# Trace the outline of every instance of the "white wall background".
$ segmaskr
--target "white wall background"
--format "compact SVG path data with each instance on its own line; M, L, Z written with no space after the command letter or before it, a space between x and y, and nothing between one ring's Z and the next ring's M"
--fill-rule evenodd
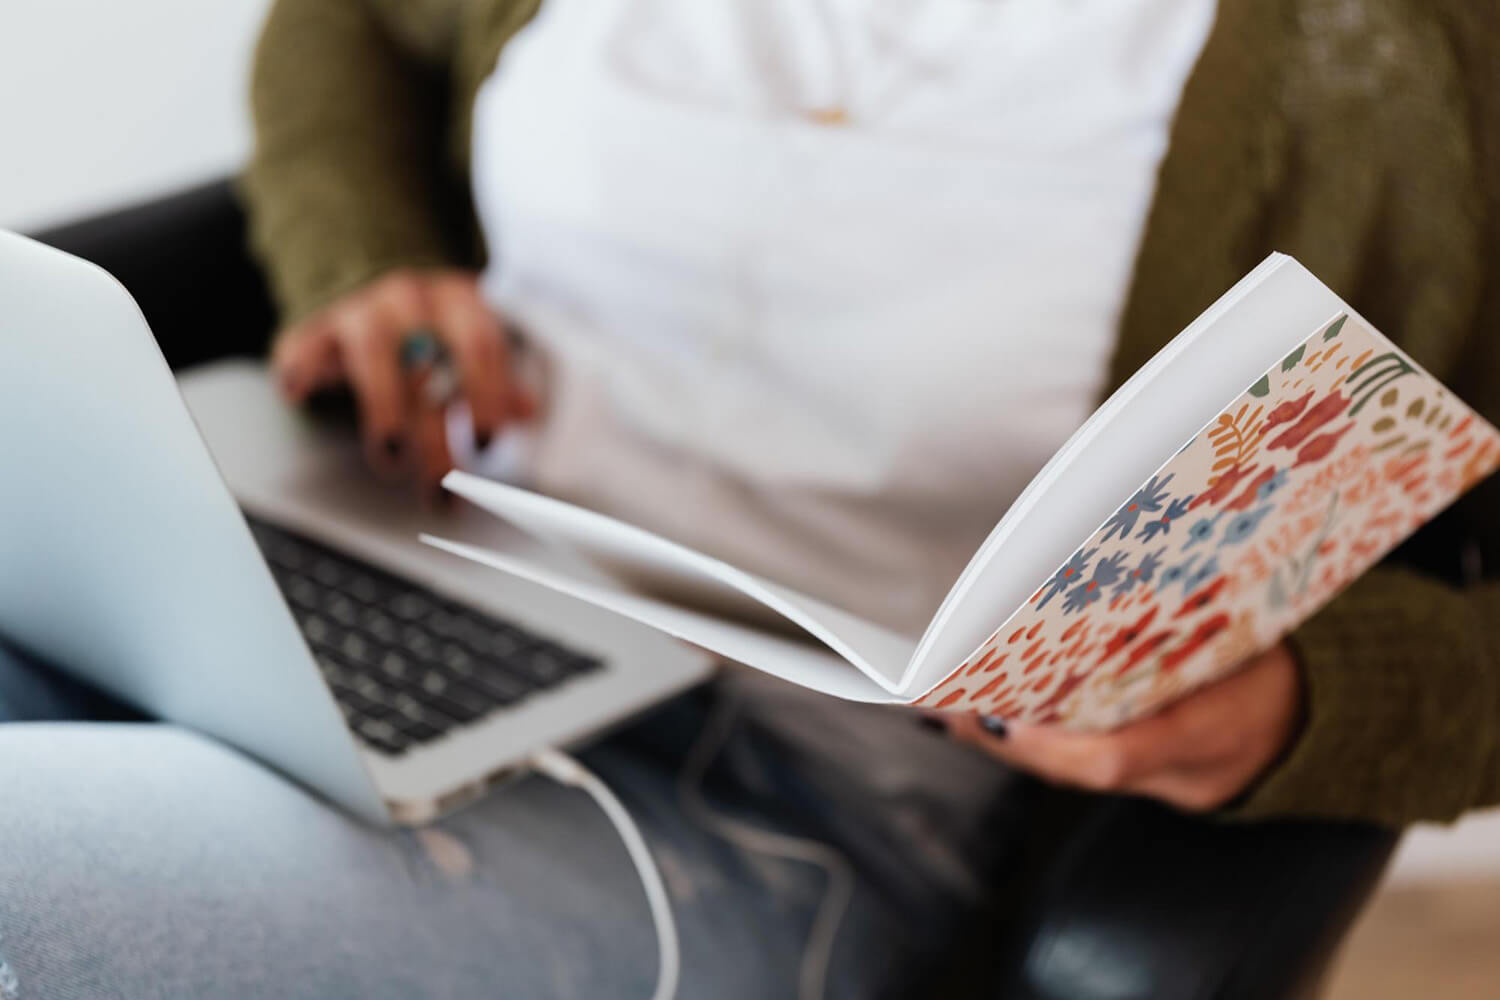
M241 162L249 145L244 93L251 46L269 0L4 0L0 10L0 227L27 229L225 173ZM1450 831L1424 830L1407 839L1392 877L1412 881L1465 877L1477 871L1500 872L1500 813L1493 812Z
M0 0L0 227L26 229L224 173L241 161L249 145L244 93L251 46L269 0Z

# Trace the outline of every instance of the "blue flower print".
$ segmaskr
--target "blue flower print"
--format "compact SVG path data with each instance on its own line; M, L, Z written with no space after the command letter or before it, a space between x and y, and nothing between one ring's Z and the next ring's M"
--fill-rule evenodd
M1056 573L1044 586L1042 595L1037 605L1038 610L1046 606L1052 598L1069 587L1077 584L1082 578L1087 569L1088 563L1098 551L1097 547L1076 552Z
M1182 551L1186 551L1199 543L1204 542L1211 538L1218 520L1222 516L1222 512L1211 518L1202 518L1194 523L1189 529L1187 538L1182 547Z
M1274 509L1274 505L1267 504L1257 509L1239 513L1228 524L1219 543L1220 547L1242 543L1251 537L1268 514Z
M1166 550L1162 548L1153 553L1143 555L1141 561L1135 569L1131 570L1123 577L1115 588L1112 596L1118 597L1131 591L1138 584L1145 585L1151 582L1161 564L1161 558Z
M1287 483L1287 471L1283 469L1277 471L1271 478L1262 483L1257 492L1257 499L1262 502L1267 500L1277 492Z
M1127 539L1134 530L1141 513L1154 513L1160 510L1167 497L1166 488L1174 476L1170 474L1158 482L1158 477L1154 475L1106 522L1106 530L1100 541L1108 541L1118 532L1121 540Z
M1102 594L1097 585L1090 581L1076 586L1068 591L1063 607L1064 614L1072 614L1082 610L1099 599Z
M1192 495L1172 501L1161 517L1149 521L1144 524L1136 537L1140 540L1148 542L1154 539L1158 534L1163 535L1168 534L1172 522L1186 515L1194 498L1195 497Z
M1065 614L1071 614L1082 610L1102 597L1105 588L1117 583L1124 575L1126 554L1122 552L1117 552L1096 564L1092 578L1085 582L1081 582L1068 591L1063 609Z
M1115 553L1097 564L1093 574L1093 582L1102 587L1113 585L1124 575L1127 555L1124 551Z
M1158 588L1163 594L1172 586L1180 582L1190 574L1201 555L1194 555L1185 562L1170 567L1162 572Z
M1217 556L1214 556L1186 575L1184 582L1184 597L1189 596L1205 583L1218 576L1220 572Z

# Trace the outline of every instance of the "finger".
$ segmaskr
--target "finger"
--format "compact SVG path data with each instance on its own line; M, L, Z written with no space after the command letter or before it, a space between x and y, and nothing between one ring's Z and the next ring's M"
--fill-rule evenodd
M453 466L447 438L446 419L446 407L426 397L426 384L430 374L422 374L410 380L408 411L410 415L408 432L412 445L412 457L418 488L425 503L437 507L446 507L448 494L441 488L441 480Z
M437 327L452 355L457 368L462 391L469 405L474 427L476 447L483 449L511 415L515 402L511 397L511 375L503 328L500 320L479 297L475 280L465 277L450 277L435 283L430 290L430 300Z
M1172 723L1160 716L1108 733L1078 733L1054 726L1010 725L1003 739L984 730L977 717L961 717L949 726L955 737L981 748L1012 765L1054 782L1102 792L1126 792L1154 773L1178 767L1183 748Z
M399 362L398 345L402 326L390 310L372 302L342 310L337 318L340 349L351 386L359 403L361 427L372 466L389 474L399 472L406 458L407 385Z
M338 381L342 376L338 344L332 327L325 316L318 316L286 329L277 335L272 353L271 365L282 394L289 402L300 403L314 392Z

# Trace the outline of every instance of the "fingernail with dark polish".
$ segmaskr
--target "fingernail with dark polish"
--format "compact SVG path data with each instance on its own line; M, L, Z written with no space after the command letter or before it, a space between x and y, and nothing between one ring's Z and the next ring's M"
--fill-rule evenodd
M922 727L937 733L947 733L948 729L947 722L943 719L938 717L925 715L920 718L920 723Z
M1008 728L1004 720L997 716L985 716L980 719L981 726L995 737L1003 739L1008 735Z

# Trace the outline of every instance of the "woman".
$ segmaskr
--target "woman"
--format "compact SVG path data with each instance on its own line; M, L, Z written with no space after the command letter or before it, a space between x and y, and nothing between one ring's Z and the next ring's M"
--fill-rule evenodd
M287 314L273 362L291 400L345 382L356 392L371 465L432 495L451 460L443 416L400 362L402 344L435 335L453 355L476 446L517 441L528 479L904 629L922 623L997 514L1101 397L1272 248L1294 254L1486 415L1500 415L1500 378L1484 323L1500 317L1500 277L1481 252L1500 236L1495 162L1500 112L1490 74L1500 20L1457 3L1206 0L1056 3L1027 0L545 0L278 0L259 51L254 93L258 148L246 184L256 237ZM1476 495L1270 653L1157 717L1102 736L954 721L951 742L917 732L904 715L841 705L735 673L590 759L630 795L660 853L687 866L688 995L790 995L812 888L772 889L664 796L705 721L727 703L743 722L721 801L758 824L809 831L853 861L859 884L829 982L836 995L867 996L924 967L998 859L987 809L1007 774L964 745L1059 782L1240 815L1305 814L1408 824L1500 801L1500 590L1481 578L1500 523ZM411 946L426 993L454 996L501 968L533 974L550 891L570 916L627 905L569 869L593 848L551 842L580 821L534 784L416 837L434 877L497 883L438 899L392 874L391 845L226 764L213 750L175 745L140 750L194 761L195 786L241 787L272 818L224 841L249 844L287 886L290 871L332 871L380 914L348 930L356 948L376 948L414 915L428 935ZM572 929L611 961L554 951L548 977L516 983L513 995L637 995L644 940L599 939L617 920ZM309 924L269 903L256 928L283 937ZM95 767L67 777L97 794ZM547 876L517 880L517 856ZM300 971L314 980L329 960L321 953Z

